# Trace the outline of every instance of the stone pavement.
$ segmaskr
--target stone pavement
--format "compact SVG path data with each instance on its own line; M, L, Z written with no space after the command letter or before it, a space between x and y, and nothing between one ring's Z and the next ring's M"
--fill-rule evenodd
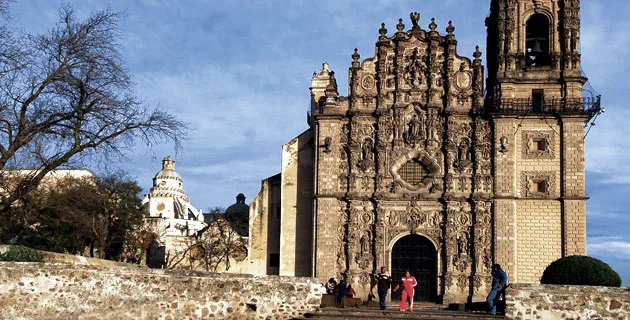
M335 319L339 320L348 319L368 319L372 320L391 319L451 319L474 320L499 319L504 319L504 316L493 316L486 313L476 313L461 311L446 310L445 306L431 303L416 303L414 312L402 312L398 310L398 305L394 303L390 303L387 310L379 310L378 307L371 307L361 306L358 308L348 308L326 307L315 313L307 313L303 319Z

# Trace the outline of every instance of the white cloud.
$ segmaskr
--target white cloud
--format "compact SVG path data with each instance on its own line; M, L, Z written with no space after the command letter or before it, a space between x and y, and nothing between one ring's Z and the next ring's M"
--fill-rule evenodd
M609 237L604 237L590 238L587 247L587 251L590 256L597 256L607 258L617 259L622 260L630 260L630 242L626 241L622 237L613 236Z

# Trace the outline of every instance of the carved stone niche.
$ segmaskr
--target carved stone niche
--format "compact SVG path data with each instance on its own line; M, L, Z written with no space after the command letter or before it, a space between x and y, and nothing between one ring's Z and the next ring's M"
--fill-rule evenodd
M537 198L549 198L555 196L555 173L551 171L536 171L534 172L525 172L521 173L521 182L522 194L524 197Z
M418 191L427 189L431 187L436 179L441 173L441 168L436 159L432 157L424 150L418 150L416 149L409 152L395 161L391 168L391 173L395 181L403 187L411 191Z
M539 131L535 130L523 131L522 156L525 159L553 159L555 146L554 132L550 130Z

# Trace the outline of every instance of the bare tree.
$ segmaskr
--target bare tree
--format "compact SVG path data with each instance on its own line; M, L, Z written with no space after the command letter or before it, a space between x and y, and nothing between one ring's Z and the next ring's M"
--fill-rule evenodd
M166 229L156 220L144 220L137 228L125 234L125 239L120 261L140 264L141 265L147 265L147 254L151 248L162 241L166 233Z
M172 115L162 110L149 108L134 95L131 78L124 66L119 50L120 24L121 14L107 10L99 11L84 20L78 18L70 6L63 6L60 11L58 23L47 34L34 35L9 32L8 26L2 26L0 50L0 169L19 167L37 168L13 187L0 195L0 213L5 213L14 202L22 200L39 185L46 174L58 167L86 156L120 156L138 140L150 145L166 140L172 140L177 149L185 132L185 125ZM0 1L0 10L5 2Z
M243 260L247 255L246 240L238 234L230 222L221 217L212 222L200 236L198 239L195 253L203 268L207 271L217 272L223 266L226 272L230 269L233 260Z

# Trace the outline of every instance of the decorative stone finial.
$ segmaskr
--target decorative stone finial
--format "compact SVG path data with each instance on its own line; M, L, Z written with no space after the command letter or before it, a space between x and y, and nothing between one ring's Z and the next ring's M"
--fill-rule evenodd
M412 28L414 29L418 29L420 28L418 24L419 23L420 15L418 12L411 12L410 14L410 18L412 22Z
M386 38L387 30L385 27L385 23L382 23L381 26L380 30L379 28L379 33L380 35L379 40L384 40Z
M482 53L479 49L479 47L477 44L475 52L473 54L473 58L474 56L475 60L480 60L481 55L482 57Z
M354 54L353 52L352 57L353 61L358 62L360 58L360 54L358 53L358 49L356 48L354 48Z
M360 66L360 61L359 63L360 55L357 48L354 48L354 52L351 56L353 61L352 62L352 68L359 68Z
M405 25L404 25L402 17L401 19L400 17L399 22L396 26L396 27L399 33L400 32L404 32Z
M430 22L429 27L432 32L436 31L437 27L437 24L435 22L435 18L432 18L431 20L431 24Z
M446 30L449 35L453 35L454 31L455 31L455 27L452 25L452 21L449 21Z
M322 71L329 71L329 64L326 62L325 61L322 65Z

